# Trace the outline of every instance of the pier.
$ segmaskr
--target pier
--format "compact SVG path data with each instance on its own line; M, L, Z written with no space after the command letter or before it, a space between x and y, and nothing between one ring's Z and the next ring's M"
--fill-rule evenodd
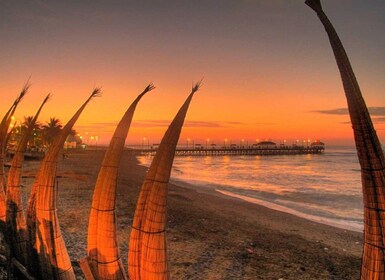
M319 154L323 153L325 149L324 146L311 146L307 147L301 146L292 146L262 147L237 147L207 148L200 147L199 149L195 148L177 148L175 155L178 156L235 156L245 155L256 156L279 155L289 155L312 154ZM137 155L148 155L152 156L156 154L157 148L145 149L129 149L130 153Z

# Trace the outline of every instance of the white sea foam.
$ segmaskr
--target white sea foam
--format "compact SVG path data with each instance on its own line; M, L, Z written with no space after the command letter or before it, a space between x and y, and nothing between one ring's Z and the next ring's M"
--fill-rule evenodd
M322 217L304 213L287 207L266 201L241 195L236 194L231 192L220 190L216 190L216 191L225 195L244 200L251 203L258 204L271 209L287 213L316 222L334 226L339 228L346 229L359 232L363 232L363 223L344 220L342 219L334 219Z

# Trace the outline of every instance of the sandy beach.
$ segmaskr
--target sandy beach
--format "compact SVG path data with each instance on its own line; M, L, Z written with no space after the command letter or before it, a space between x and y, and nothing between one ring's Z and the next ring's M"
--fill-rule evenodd
M362 248L362 234L312 222L292 215L270 209L221 194L212 190L186 185L178 185L170 184L168 202L168 217L167 234L170 270L172 279L359 279ZM96 151L67 151L67 158L60 160L58 168L59 199L58 212L62 231L78 279L84 279L77 261L86 256L87 230L89 214L94 186L104 153L103 149ZM117 203L118 236L123 263L127 267L127 243L138 193L147 168L139 165L135 157L124 153L119 172ZM23 183L27 194L33 181L29 176L34 176L40 162L30 162L25 163Z

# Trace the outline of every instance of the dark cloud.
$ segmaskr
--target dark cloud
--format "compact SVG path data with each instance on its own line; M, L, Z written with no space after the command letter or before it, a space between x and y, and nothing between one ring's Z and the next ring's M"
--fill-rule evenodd
M373 123L378 124L380 124L385 123L385 117L373 117L371 118ZM347 122L341 122L341 124L347 124L351 125L351 122L349 121L345 121Z
M322 114L335 115L348 115L349 113L347 108L338 108L334 109L322 110L317 110L311 112L313 112ZM368 107L371 116L385 116L385 107Z
M385 123L385 117L379 117L375 118L372 118L372 121L375 123Z

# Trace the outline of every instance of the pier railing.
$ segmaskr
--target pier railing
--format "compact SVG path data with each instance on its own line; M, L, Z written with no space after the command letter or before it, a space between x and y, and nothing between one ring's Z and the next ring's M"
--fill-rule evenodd
M279 146L275 147L240 147L232 148L234 147L211 148L176 148L176 156L220 156L227 155L231 156L248 155L288 155L311 154L320 154L324 152L325 148L322 146L311 147L313 146L306 147L300 146ZM146 149L129 149L130 153L137 155L155 155L157 148L148 148Z

